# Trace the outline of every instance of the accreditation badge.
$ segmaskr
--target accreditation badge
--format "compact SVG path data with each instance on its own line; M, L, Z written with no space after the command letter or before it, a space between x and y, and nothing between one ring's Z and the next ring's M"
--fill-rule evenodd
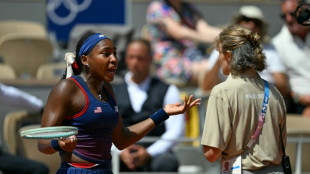
M222 174L240 174L242 173L241 156L242 155L237 155L239 156L236 156L226 160L222 160L221 164L221 168Z

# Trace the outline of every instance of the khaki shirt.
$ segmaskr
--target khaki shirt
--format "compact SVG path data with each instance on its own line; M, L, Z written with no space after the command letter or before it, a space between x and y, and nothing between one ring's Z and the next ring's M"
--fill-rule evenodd
M206 115L202 137L201 144L217 148L222 151L222 158L227 159L237 155L242 154L242 169L254 170L272 164L280 164L281 158L280 126L281 126L284 143L286 145L286 109L284 101L281 95L278 91L275 86L269 83L270 92L269 93L269 101L263 125L262 131L258 136L256 142L253 144L251 149L246 149L247 144L254 133L258 123L258 119L262 109L264 94L264 82L258 75L254 77L246 77L242 78L238 77L234 77L230 75L223 83L219 84L212 89L208 102Z

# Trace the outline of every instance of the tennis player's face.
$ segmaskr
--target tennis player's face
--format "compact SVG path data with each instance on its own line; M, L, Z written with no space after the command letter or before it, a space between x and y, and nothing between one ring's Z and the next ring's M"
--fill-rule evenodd
M113 42L109 39L105 39L101 41L95 46L87 57L89 57L87 62L89 66L89 71L91 75L92 76L97 79L103 80L107 82L112 82L114 78L118 63L118 60L116 56L116 49L114 46Z

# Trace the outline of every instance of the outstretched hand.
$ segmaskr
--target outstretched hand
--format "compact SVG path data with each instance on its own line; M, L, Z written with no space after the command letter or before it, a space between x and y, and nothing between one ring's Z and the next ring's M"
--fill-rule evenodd
M164 109L167 114L170 115L175 115L180 114L185 112L194 106L200 105L200 103L198 103L202 100L200 98L196 99L193 101L192 102L193 98L193 95L190 95L189 99L187 101L187 97L185 95L184 100L184 104L182 105L181 103L169 104L165 105Z

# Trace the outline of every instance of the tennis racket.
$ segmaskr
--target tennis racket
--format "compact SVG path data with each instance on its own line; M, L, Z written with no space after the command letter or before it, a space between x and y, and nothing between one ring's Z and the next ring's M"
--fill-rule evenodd
M34 128L32 129L22 131L20 134L22 138L31 139L52 139L56 138L60 139L64 139L70 136L75 135L78 133L78 129L76 127L70 126L53 126L51 127Z

